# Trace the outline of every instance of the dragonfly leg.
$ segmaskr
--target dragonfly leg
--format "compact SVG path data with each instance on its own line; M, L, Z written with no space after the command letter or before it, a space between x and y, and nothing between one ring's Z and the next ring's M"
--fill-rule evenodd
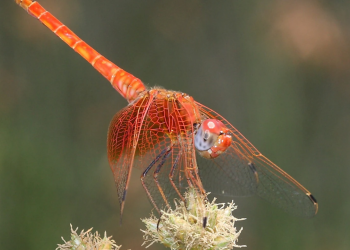
M162 215L160 213L160 216L157 223L157 231L159 231L159 227L161 220Z
M202 227L205 228L206 228L207 222L207 217L203 217L203 222Z
M203 195L207 194L206 193L200 178L198 174L198 168L196 167L192 167L194 168L188 168L186 172L187 174L187 180L189 184L190 187L192 187L194 186L198 192L199 192Z
M204 188L198 172L198 167L195 168L194 177L194 181L196 185L196 187L200 190L201 194L205 195L206 193L205 189Z
M172 151L172 147L169 147L167 151L164 155L161 162L158 165L153 174L153 178L162 197L167 207L170 207L166 197L165 196L165 195L162 188L161 187L158 181L158 175L160 171L166 160Z
M152 197L144 181L144 179L151 168L158 162L160 158L165 155L168 149L167 148L163 150L162 150L160 154L155 158L145 170L142 174L140 178L142 185L146 192L152 204L156 209L160 215L160 211Z
M179 197L180 197L183 202L185 202L185 200L183 196L175 184L173 177L174 177L174 173L178 166L178 162L182 155L182 151L180 151L176 158L174 163L170 171L169 175L169 179L172 186L177 193ZM178 177L181 178L181 176ZM180 182L182 181L180 180L179 180Z

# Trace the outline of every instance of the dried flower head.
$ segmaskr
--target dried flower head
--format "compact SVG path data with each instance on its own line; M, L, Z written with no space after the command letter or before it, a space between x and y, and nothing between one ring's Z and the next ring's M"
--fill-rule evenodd
M171 249L178 250L192 249L190 250L209 249L214 250L231 249L234 247L246 247L237 245L236 243L243 227L238 232L234 226L235 221L243 220L245 219L238 219L232 216L232 212L236 207L233 202L228 203L226 207L223 203L215 204L215 198L210 203L205 196L200 194L194 189L189 189L185 195L186 206L183 201L175 202L175 210L170 208L163 212L159 220L152 213L151 217L142 220L146 225L146 230L141 230L144 234L144 244L148 244L147 247L158 241Z
M62 240L66 243L62 244L58 244L58 246L55 250L119 250L121 246L116 246L115 241L110 238L112 237L107 237L106 232L105 233L103 238L101 238L98 232L95 232L95 234L91 233L92 229L92 228L86 231L85 233L83 229L80 234L77 233L78 228L74 231L71 224L71 240L69 241L65 241L62 236Z

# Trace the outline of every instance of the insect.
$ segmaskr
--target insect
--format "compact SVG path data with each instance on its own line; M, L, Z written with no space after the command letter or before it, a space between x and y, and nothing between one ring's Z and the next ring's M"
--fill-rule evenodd
M29 0L16 0L16 3L41 22L85 59L110 82L113 87L128 101L128 105L117 113L110 123L107 140L108 158L114 177L122 214L132 170L136 165L144 169L140 179L149 199L159 213L164 206L169 206L173 198L183 199L183 194L187 187L195 187L197 191L201 193L209 192L230 196L242 196L256 194L284 210L295 215L310 217L315 215L318 210L318 204L313 195L293 178L260 153L246 138L223 117L209 108L197 102L190 96L182 92L172 91L157 87L148 89L139 79L120 68L107 59L83 41L37 2Z

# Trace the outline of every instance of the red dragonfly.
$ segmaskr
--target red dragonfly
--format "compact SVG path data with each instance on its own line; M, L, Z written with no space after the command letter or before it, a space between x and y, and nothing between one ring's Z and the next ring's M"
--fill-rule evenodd
M114 88L130 103L115 115L110 124L107 142L109 163L114 177L122 213L124 208L126 196L132 170L137 165L143 169L141 181L149 199L159 213L164 206L169 206L173 198L183 199L183 194L187 187L195 187L197 191L204 194L206 190L216 194L231 196L243 196L256 194L288 212L296 215L310 217L315 215L318 210L318 205L316 200L310 192L289 175L264 156L235 128L224 118L209 108L197 102L190 96L184 93L172 91L157 87L149 89L137 78L115 65L83 41L37 2L29 0L16 0L16 3L41 22L84 58L111 83Z

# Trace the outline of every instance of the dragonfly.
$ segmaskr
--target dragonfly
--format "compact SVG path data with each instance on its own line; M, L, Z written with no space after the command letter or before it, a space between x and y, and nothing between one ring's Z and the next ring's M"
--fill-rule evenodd
M113 173L122 215L133 168L138 167L142 169L140 179L143 187L150 201L160 214L163 208L171 206L172 199L184 200L184 192L189 188L194 188L199 194L204 194L208 191L214 194L229 196L246 196L255 194L287 212L298 216L311 217L318 212L318 204L314 196L297 181L258 151L244 136L223 117L213 110L196 101L189 95L181 92L168 90L160 87L148 88L136 77L122 69L107 59L87 44L36 1L26 0L15 0L17 4L47 27L87 61L111 83L112 87L120 93L128 102L127 106L115 114L109 126L107 141L108 160Z

